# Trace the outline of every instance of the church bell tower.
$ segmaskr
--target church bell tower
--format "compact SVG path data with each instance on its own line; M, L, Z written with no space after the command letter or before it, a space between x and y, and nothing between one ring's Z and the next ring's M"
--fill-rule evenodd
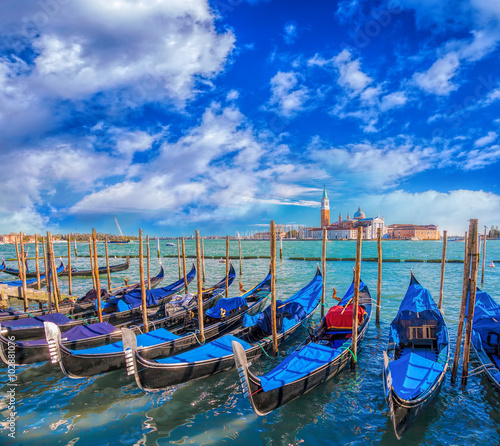
M326 191L326 186L324 186L324 190L322 199L321 204L321 227L329 226L330 224L330 217L329 202Z

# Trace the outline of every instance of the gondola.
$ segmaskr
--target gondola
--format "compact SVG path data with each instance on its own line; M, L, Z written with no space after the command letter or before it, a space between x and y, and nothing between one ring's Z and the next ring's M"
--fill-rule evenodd
M106 321L100 323L96 322L86 325L79 325L73 326L63 333L62 338L63 345L71 349L78 349L98 347L121 339L121 334L120 327L134 326L134 330L138 331L142 330L142 322L141 314L136 314L135 318L112 324ZM15 362L18 366L42 361L49 360L49 353L46 340L42 339L19 341L9 341L6 336L0 336L0 359L4 359L7 352L15 355ZM150 330L155 329L160 323L164 326L174 325L179 322L174 316L165 318L161 310L155 309L156 313L151 316L148 321ZM222 292L217 288L223 280L216 285L204 291L203 295L207 303ZM48 321L57 323L60 319L60 313L54 313L38 319L43 323ZM12 349L7 350L10 344Z
M256 414L262 416L297 398L331 378L344 369L351 361L353 306L351 302L354 294L354 282L341 301L330 309L319 325L296 350L285 359L275 368L263 376L258 377L250 371L246 348L240 342L232 342L236 366L238 370L244 393L250 400L252 407ZM371 317L372 301L368 288L364 283L360 282L358 315L359 327L357 341L358 346L364 337Z
M412 273L409 287L401 304L397 315L390 325L389 342L384 357L383 377L385 396L389 406L396 437L400 439L405 431L411 426L416 418L437 394L443 382L448 365L449 353L449 340L447 327L441 313L428 290L421 286Z
M28 339L39 339L44 337L45 333L43 323L47 320L59 325L61 331L65 332L77 325L89 324L95 322L96 318L95 314L79 313L67 316L60 313L54 313L36 317L29 317L18 320L3 321L1 335L6 336L14 335L17 341L22 341ZM133 320L141 315L141 291L136 289L120 297L103 301L101 306L103 310L102 320L116 326ZM146 291L148 311L157 312L161 306L169 301L175 293L184 288L184 280L180 279L166 287ZM196 270L193 263L192 269L187 276L188 284L192 281L196 274Z
M487 293L478 288L476 295L472 332L472 347L481 365L483 373L496 391L500 391L500 305Z
M110 265L110 273L115 272L123 271L128 269L130 265L130 258L127 256L126 262L114 265ZM91 277L93 273L92 270L79 270L76 268L72 268L71 273L73 277ZM4 272L11 275L19 276L19 270L11 268L5 268ZM36 272L26 272L26 279L37 278ZM99 275L103 275L107 274L107 267L106 266L102 267L99 267ZM66 269L59 274L59 276L68 276L70 272Z
M60 314L82 317L84 313L95 313L95 301L97 294L95 290L91 290L87 295L79 298L75 301L63 302L59 303ZM0 311L0 322L10 320L19 319L36 316L40 316L51 313L48 309L31 310L28 312L24 312L10 308L5 310ZM141 286L139 281L137 283L120 287L113 289L102 298L106 299L114 297L122 296ZM150 280L151 288L156 288L164 278L165 275L163 266L161 266L160 271L157 275Z
M247 354L251 359L255 359L272 349L271 327L270 320L271 306L264 311L253 316L245 315L243 319L243 324L235 327L223 336L202 346L177 355L162 359L153 360L145 358L137 347L137 341L134 333L124 328L124 350L127 356L127 373L135 376L136 383L141 389L151 391L163 389L169 386L204 377L232 369L234 365L234 359L231 342L239 342L245 347ZM291 336L295 331L299 327L312 316L319 304L322 290L322 276L318 268L315 276L311 282L284 302L277 301L278 327L277 343L280 344ZM230 299L219 301L218 306L208 311L207 314L216 315L221 311L229 311L232 303ZM269 274L265 281L258 285L257 289L262 289L267 295L270 290L271 277ZM246 294L241 297L246 300ZM232 305L242 305L238 302Z
M11 287L18 287L16 288L22 287L24 281L20 280L14 280L10 281L0 281L0 284L7 285ZM26 284L27 288L35 288L37 285L37 278L26 279ZM64 270L64 265L61 259L60 264L56 270L58 277ZM47 278L45 274L40 276L40 283L43 284L46 282Z
M61 334L56 324L46 323L46 337L49 347L52 363L58 363L63 373L72 378L84 378L122 368L126 366L126 358L121 341L95 348L79 350L72 350L62 345ZM137 336L138 348L143 356L149 359L164 357L184 351L198 345L200 341L198 332L194 325L179 325L175 328L167 329L170 317L154 322L155 329ZM204 317L205 328L204 332L205 340L209 341L225 333L232 327L240 322L247 311L253 314L261 311L266 302L261 296L258 290L256 290L246 297L248 308L244 306L220 318ZM222 296L225 291L225 286L215 291Z

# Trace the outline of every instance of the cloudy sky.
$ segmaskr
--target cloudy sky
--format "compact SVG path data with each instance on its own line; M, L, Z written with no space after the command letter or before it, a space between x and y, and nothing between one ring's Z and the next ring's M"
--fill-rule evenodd
M151 235L189 235L197 228L204 234L231 234L256 229L273 219L281 223L317 225L323 184L328 188L332 216L352 214L360 204L367 215L383 215L388 223L432 223L457 234L465 230L469 218L480 218L480 225L500 225L500 57L500 2L489 0L310 1L296 0L1 0L0 5L0 158L3 182L0 197L0 232L23 231L87 232L92 227L104 232L116 232L113 215L129 235L140 227Z

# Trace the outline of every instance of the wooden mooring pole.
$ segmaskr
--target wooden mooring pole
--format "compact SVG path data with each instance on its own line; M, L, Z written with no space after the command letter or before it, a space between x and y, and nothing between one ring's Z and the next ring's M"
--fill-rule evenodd
M177 239L177 243L178 257L178 267L179 281L181 278L181 261L180 250L179 239Z
M204 241L202 236L201 241L201 248L202 266L202 281L204 285L205 283L205 265L204 246Z
M225 286L225 293L226 299L228 296L229 280L228 276L229 272L229 236L226 236L226 267Z
M453 365L451 372L451 382L453 383L456 381L461 350L462 339L464 318L465 318L465 311L467 303L468 290L469 284L470 260L468 237L468 233L466 231L464 239L465 250L464 259L463 280L461 304L459 316L459 321L457 329L457 334Z
M356 257L355 264L354 285L353 308L353 317L352 342L352 347L351 349L353 354L351 360L351 369L354 370L356 365L357 359L357 349L358 327L358 319L359 297L360 275L361 258L362 246L362 239L363 235L361 226L358 226L357 235Z
M48 282L52 278L52 287L55 306L56 312L60 311L59 307L60 293L58 281L57 269L55 265L55 256L52 238L51 233L47 231L47 236L48 250L50 254L48 257L50 260L50 277L46 278Z
M71 256L71 235L68 235L68 245L67 243L68 251L68 261L67 265L68 271L68 291L69 295L72 295L72 275Z
M276 317L277 319L276 298L276 237L275 222L271 220L270 225L270 246L271 268L271 321L272 327L273 349L273 353L276 358L278 350L277 341L277 324Z
M321 318L323 318L325 312L326 290L326 249L327 235L327 231L326 227L323 227L322 254L322 286L321 309Z
M443 246L441 262L441 269L440 290L438 305L438 307L441 311L442 307L444 291L444 284L445 270L446 260L447 240L447 230L443 231Z
M93 262L92 242L92 237L90 237L89 240L89 253L90 267L92 274L93 289L97 290L96 285L95 274Z
M39 263L39 249L38 238L38 234L35 234L35 255L36 271L37 285L37 289L40 290L41 288L40 270Z
M42 243L44 262L44 271L47 289L48 297L48 305L49 313L52 313L52 297L51 286L49 277L50 269L50 265L48 259L48 241L46 242L42 236Z
M108 289L108 293L111 288L112 288L111 283L110 267L109 262L108 242L108 238L106 235L105 242L105 253L106 263L107 275Z
M79 257L78 256L77 247L77 242L75 237L74 242L74 246L75 258Z
M92 228L92 239L93 249L94 261L95 281L97 296L98 312L98 316L99 322L103 322L102 315L101 292L100 285L99 268L98 264L97 247L97 236L95 228Z
M284 260L283 259L283 242L282 244L283 240L281 236L280 237L280 261Z
M24 233L20 232L20 257L21 257L19 273L22 281L22 294L24 306L24 312L28 311L27 289L26 278L26 271L25 254L24 247L23 234ZM17 250L17 243L16 245L16 252ZM19 252L18 257L19 259Z
M157 255L158 259L161 259L161 255L160 244L159 238L157 236Z
M468 309L465 336L464 342L463 361L462 379L461 381L463 386L467 385L469 360L470 352L470 347L472 332L472 328L475 306L475 302L477 287L477 281L479 261L478 230L478 219L472 219L471 222L472 227L470 228L471 238L470 253L471 271L469 291Z
M382 238L382 228L377 228L377 254L378 268L377 291L376 317L376 324L378 325L380 322L381 297L382 279L382 242L381 244Z
M183 236L182 241L182 255L183 269L184 283L185 293L188 294L188 286L187 279L186 266L185 247L185 240Z
M242 274L242 253L241 244L241 240L242 239L238 238L239 252L239 265L240 277Z
M200 338L200 342L202 345L205 341L204 330L204 319L203 296L202 271L201 252L199 231L197 229L195 232L196 246L197 275L197 286L198 294L197 298L198 304L198 315Z
M141 289L142 312L143 318L143 323L145 332L149 332L147 313L147 308L146 293L144 276L143 253L143 240L142 229L139 229L139 270Z
M483 287L484 283L485 260L486 252L487 229L486 227L485 227L484 231L483 240L482 259L481 281L481 287Z
M147 282L148 290L151 290L151 286L150 263L150 243L149 234L146 238L147 250Z

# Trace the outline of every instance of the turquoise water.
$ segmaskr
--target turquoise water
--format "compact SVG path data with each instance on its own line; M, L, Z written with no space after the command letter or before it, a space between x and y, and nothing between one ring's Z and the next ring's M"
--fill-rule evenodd
M240 391L237 373L233 371L173 387L163 392L145 393L138 389L133 379L121 371L82 380L67 379L58 368L47 363L17 368L17 400L16 440L8 439L5 420L8 415L6 395L8 374L6 366L0 368L0 444L73 445L191 444L196 445L343 445L347 444L464 445L500 442L500 398L481 375L470 377L466 390L450 384L449 374L438 397L399 443L395 438L384 398L381 373L382 353L386 345L388 327L407 288L411 267L422 285L428 288L437 301L439 295L440 265L429 263L383 263L381 323L378 327L372 322L361 350L356 371L344 373L302 397L264 417L257 417ZM286 298L312 279L317 262L284 260L277 263L278 298ZM463 264L447 264L443 307L454 349L462 283ZM383 242L384 258L417 259L440 259L442 242ZM331 296L332 286L343 294L351 282L353 261L327 263L327 296ZM264 259L244 259L241 281L247 290L267 274L269 260ZM321 242L291 242L283 242L283 257L315 257L321 255ZM307 336L305 327L280 348L280 358L276 360L260 359L252 368L259 374L269 370ZM486 268L484 288L500 301L500 263L497 268ZM328 242L328 257L354 257L356 244L352 242ZM217 260L206 259L206 280L209 285L224 277L226 267ZM362 262L362 278L376 297L377 267L376 262ZM269 255L269 242L242 241L243 255ZM138 280L138 259L133 259L129 270L113 274L113 286L121 285L126 277L131 282ZM166 273L164 285L178 279L177 259L162 258ZM206 255L225 257L225 241L205 241ZM110 255L137 254L138 244L110 246ZM486 263L500 259L500 241L488 241ZM447 259L463 259L464 243L449 242ZM80 295L91 289L91 279L74 279L73 288ZM376 242L363 242L363 257L376 257ZM6 258L14 255L13 245L0 246L0 255ZM88 259L78 257L76 267L89 268ZM162 242L162 255L178 253L176 247L166 248ZM55 245L57 255L67 254L66 245ZM186 254L194 254L194 241L187 241ZM238 255L238 243L231 242L230 255ZM151 262L153 275L159 271L158 261L155 257ZM88 253L88 245L79 244L79 253ZM67 292L67 278L61 281L62 293ZM237 279L231 289L233 295L238 294ZM151 242L151 251L156 257L156 242ZM123 259L112 259L111 263L121 263ZM239 272L238 261L234 261L235 269Z

